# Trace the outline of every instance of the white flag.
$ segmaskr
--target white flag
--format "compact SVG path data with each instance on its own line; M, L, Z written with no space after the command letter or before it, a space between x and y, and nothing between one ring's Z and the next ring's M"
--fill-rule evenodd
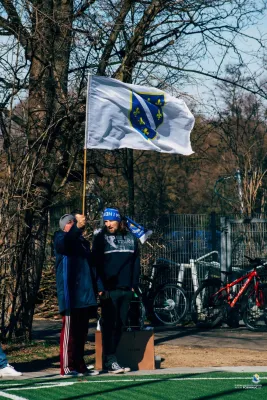
M194 117L183 100L174 97L156 88L129 84L110 78L98 76L89 76L87 103L85 148L112 150L122 148L129 148L141 150L149 150L167 153L175 153L189 155L193 153L190 141L190 133L194 125Z

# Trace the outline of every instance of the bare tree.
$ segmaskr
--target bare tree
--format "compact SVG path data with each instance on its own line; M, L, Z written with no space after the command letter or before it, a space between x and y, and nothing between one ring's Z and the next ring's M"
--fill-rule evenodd
M219 140L217 150L226 174L233 175L236 170L240 169L242 180L242 199L239 200L243 202L243 213L248 216L261 211L262 197L266 183L267 162L266 115L265 107L262 100L258 98L253 94L244 93L242 89L229 85L218 85L224 105L216 108L217 117L213 120L213 125L216 129L215 134ZM234 76L243 74L241 68L232 67L228 67L228 74ZM242 80L245 86L246 78L242 76ZM237 188L234 192L238 193Z
M3 335L10 337L15 333L30 337L35 300L44 261L48 210L69 181L80 174L76 170L83 145L85 110L85 90L88 72L112 76L127 82L149 83L156 77L160 88L174 87L173 93L177 93L175 86L188 80L188 73L208 74L220 79L220 62L212 73L203 71L201 60L214 54L211 45L220 48L222 61L231 50L242 58L235 39L244 33L246 26L255 23L265 10L266 1L226 0L207 1L167 0L135 1L131 0L31 0L0 0L1 67L0 90L0 123L2 139L1 165L5 165L1 183L1 243L0 247L1 273L1 324ZM130 166L125 172L129 183L129 190L133 192L133 179ZM96 174L97 163L88 162ZM259 47L265 44L258 38Z

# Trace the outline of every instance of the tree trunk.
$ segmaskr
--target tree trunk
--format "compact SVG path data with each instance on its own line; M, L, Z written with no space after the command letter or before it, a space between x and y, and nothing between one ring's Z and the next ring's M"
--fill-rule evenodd
M64 144L61 139L61 129L67 113L67 81L71 40L71 32L73 8L72 1L63 0L55 2L49 0L45 0L39 3L33 14L33 33L27 55L31 62L29 81L28 117L25 135L27 153L16 154L18 162L13 170L5 197L2 201L1 219L5 222L5 231L3 235L6 239L3 243L1 249L6 256L2 258L1 267L4 282L1 295L2 317L1 324L3 336L10 338L14 335L21 336L25 339L30 339L35 300L38 291L45 258L45 247L48 224L48 211L52 201L52 190L57 174L58 165L56 160L60 160L64 151Z

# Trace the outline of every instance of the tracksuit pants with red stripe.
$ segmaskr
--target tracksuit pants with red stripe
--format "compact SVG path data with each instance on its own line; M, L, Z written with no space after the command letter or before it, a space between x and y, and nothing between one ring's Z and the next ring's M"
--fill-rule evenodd
M84 351L85 343L87 339L89 319L92 312L92 307L87 307L85 308L79 308L66 311L62 317L62 327L60 337L60 371L61 375L66 374L71 371L76 371L82 373L86 372L87 368L84 359Z

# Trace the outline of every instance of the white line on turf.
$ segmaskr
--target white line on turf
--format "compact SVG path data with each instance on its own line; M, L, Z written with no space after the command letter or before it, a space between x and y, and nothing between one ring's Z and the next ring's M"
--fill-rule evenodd
M0 396L6 398L13 400L29 400L23 397L18 396L11 394L1 391L0 392Z
M78 381L74 382L68 382L54 383L50 383L45 385L39 386L26 387L22 389L23 388L15 388L5 389L5 391L14 391L29 390L33 390L49 388L58 387L70 386L74 384L81 383Z
M187 377L175 378L142 378L120 379L96 380L95 379L86 381L87 380L82 380L63 382L51 382L39 384L36 384L36 386L26 387L22 389L20 388L13 388L5 389L5 391L12 391L31 390L35 390L49 388L70 386L76 384L82 383L82 384L109 383L135 382L161 381L195 381L214 380L212 381L219 380L244 380L251 379L251 376L247 376L245 377L191 377L185 378ZM261 376L260 379L265 381L267 378Z

